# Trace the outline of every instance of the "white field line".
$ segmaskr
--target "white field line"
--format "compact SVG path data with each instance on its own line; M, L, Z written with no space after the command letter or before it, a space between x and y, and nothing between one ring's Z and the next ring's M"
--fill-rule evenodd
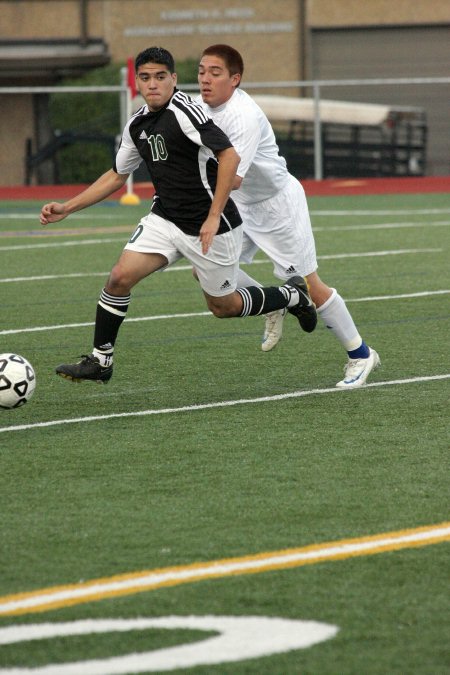
M0 331L0 335L35 332L54 330L69 328L75 328L93 326L94 322L82 322L77 323L58 325L34 327L33 328L15 329ZM183 313L175 314L157 315L145 317L126 318L125 322L135 322L157 320L198 317L205 316L214 316L208 311L204 311L202 312Z
M327 216L344 216L359 215L363 216L380 215L420 215L443 214L450 213L450 207L448 208L422 209L408 209L400 210L396 209L388 210L363 210L359 209L351 210L311 210L310 215Z
M439 253L444 250L441 248L425 248L421 249L405 249L351 253L334 254L318 256L318 260L327 260L353 258L393 256L397 255L431 253ZM96 276L109 276L109 272L90 272L88 273L73 273L54 275L43 275L0 278L0 283L20 282L54 280L66 278L84 278ZM167 268L164 272L176 272L189 270L193 269L191 265L178 265L176 266ZM269 259L255 260L252 264L272 264Z
M345 559L416 547L421 547L444 542L450 540L450 523L444 522L439 524L357 538L327 542L301 547L261 553L252 555L202 562L118 575L79 583L53 587L0 597L0 616L7 616L48 611L56 608L101 600L108 597L115 597L206 580L244 574L253 574Z
M24 282L53 280L83 278L102 276L106 278L109 276L110 272L103 272L75 273L45 275L22 277L17 277L1 278L0 283ZM179 268L170 268L170 271L175 271Z
M364 302L379 301L400 299L415 298L426 297L436 295L450 294L450 289L444 289L446 290L429 291L425 291L413 293L403 294L395 294L387 296L370 296L358 298L349 298L344 301L346 302Z
M421 249L405 249L387 250L364 252L360 252L336 254L322 255L318 256L318 260L326 260L367 257L388 256L425 253L433 253L442 252L443 248L425 248Z
M9 220L15 219L18 220L33 220L37 222L39 221L39 209L34 213L27 212L23 213L17 211L8 213L6 212L0 211L0 220L4 219ZM98 219L105 220L117 220L119 214L102 214L98 212L94 214L80 213L71 214L70 219L71 221L75 219L80 220L94 220ZM426 213L433 213L435 212L430 210Z
M38 244L3 246L0 247L0 251L28 250L33 249L45 249L50 248L65 247L100 244L118 242L124 242L124 237L116 237L114 238L88 239L82 240L73 240L54 243L47 242Z
M307 396L337 393L354 395L354 389L352 393L333 387L328 388L297 391L269 396L213 402L209 403L167 408L125 412L54 420L4 427L0 427L0 433L4 433L65 425L69 424L94 422L120 418L138 417L195 412L204 410L270 402L307 397ZM450 373L439 375L415 377L388 381L365 384L364 389L418 383L445 380L450 378Z
M64 237L80 235L94 235L98 234L102 235L107 234L118 233L122 234L127 233L132 234L136 225L128 223L127 225L113 225L107 226L103 224L99 225L94 225L86 227L74 227L73 225L60 230L48 229L18 230L0 230L0 239L15 238L25 238L39 240L46 240L52 237Z
M415 223L409 222L405 223L395 222L390 223L368 224L345 225L339 226L313 226L313 232L328 232L351 231L381 230L386 229L420 228L423 229L431 227L450 226L450 221L446 220L444 221L436 221L424 223L422 222Z
M359 215L363 216L380 215L424 215L443 214L450 213L450 208L434 208L430 209L386 209L378 210L374 209L366 210L362 209L348 210L324 210L310 209L310 215L341 217L339 216ZM39 209L35 213L15 211L13 212L0 211L0 219L10 220L14 219L19 220L35 220L37 223L39 219ZM106 220L117 219L118 214L104 214L98 212L94 213L75 213L70 216L70 220Z
M450 221L440 221L412 223L411 222L405 223L398 222L374 224L369 225L365 224L361 224L331 227L327 226L323 227L313 227L313 232L359 231L368 230L415 228L426 228L444 226L450 226ZM6 251L53 248L64 246L92 245L119 242L124 242L124 237L116 237L112 238L86 239L30 244L0 246L0 251ZM50 234L46 236L65 236L60 234L52 235ZM36 235L28 235L34 238ZM18 233L18 237L23 236Z
M450 294L450 289L443 289L434 291L424 291L413 293L384 296L370 296L358 298L349 298L344 301L348 302L361 302L380 301L402 299L428 297L438 295ZM42 332L55 330L76 328L93 326L95 322L81 322L77 323L43 326L15 329L6 329L0 331L0 336L5 335L10 335L23 333ZM126 323L158 320L199 317L206 316L214 316L208 311L197 312L156 315L140 317L129 317L125 319Z

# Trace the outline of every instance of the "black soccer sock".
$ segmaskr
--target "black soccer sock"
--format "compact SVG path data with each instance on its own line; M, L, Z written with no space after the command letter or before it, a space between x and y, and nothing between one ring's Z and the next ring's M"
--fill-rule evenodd
M291 292L286 286L278 287L261 287L251 286L244 288L238 288L237 291L241 296L243 300L243 309L240 315L242 317L247 316L264 314L287 307L291 298Z
M112 352L117 336L120 327L126 315L128 308L131 296L115 296L111 295L103 288L97 307L94 337L94 347L101 352Z

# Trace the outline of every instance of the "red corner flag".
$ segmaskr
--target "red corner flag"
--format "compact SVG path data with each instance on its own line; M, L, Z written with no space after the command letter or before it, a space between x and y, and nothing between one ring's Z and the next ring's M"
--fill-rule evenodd
M135 77L134 63L134 59L130 57L127 60L127 86L129 87L132 100L136 96L137 92Z

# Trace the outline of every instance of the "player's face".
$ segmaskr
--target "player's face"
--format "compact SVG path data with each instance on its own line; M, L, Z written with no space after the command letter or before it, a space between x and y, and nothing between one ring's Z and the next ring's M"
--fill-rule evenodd
M176 74L171 74L165 65L152 63L148 63L139 67L136 76L136 82L140 93L146 102L150 110L156 111L163 107L169 100L173 94L177 79Z
M212 55L204 55L200 62L198 72L198 82L200 87L200 91L203 101L213 108L217 107L226 102L232 95L240 80L240 74L231 75L222 58Z

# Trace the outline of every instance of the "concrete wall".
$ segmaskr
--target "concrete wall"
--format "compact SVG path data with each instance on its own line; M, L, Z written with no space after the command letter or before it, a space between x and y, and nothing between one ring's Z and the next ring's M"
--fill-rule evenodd
M224 3L177 0L169 3L165 0L141 0L125 3L120 0L112 0L105 9L105 38L109 43L114 54L120 59L136 54L143 49L152 45L164 46L172 52L176 59L199 58L202 49L208 45L220 42L230 43L245 54L246 80L277 80L287 71L297 76L299 65L299 48L298 19L299 3L291 0L277 0L275 14L273 2L266 0L250 0Z
M77 0L0 0L1 21L0 28L0 39L42 39L46 37L50 39L79 37L81 29L81 3ZM89 26L93 31L92 36L101 36L105 28L104 21L105 10L108 3L103 0L90 0L87 5Z
M448 0L320 0L307 0L308 26L317 28L332 27L406 25L415 25L435 23L448 23L450 19L450 6Z
M83 28L80 0L1 0L0 41L8 39L79 38L86 27L89 37L102 38L108 43L113 60L124 64L127 58L152 45L164 46L174 54L176 60L198 57L205 46L219 42L231 43L244 55L246 69L243 82L310 79L312 70L311 37L313 30L351 27L440 25L450 22L450 0L317 0L230 0L220 3L210 0L89 0L86 4L86 23ZM24 151L26 138L33 134L31 97L15 95L0 97L0 144L6 150L0 154L0 185L24 183Z
M34 134L31 96L22 94L12 96L0 95L0 146L2 150L0 154L0 185L15 185L24 183L25 175L25 144L27 138L33 138Z

